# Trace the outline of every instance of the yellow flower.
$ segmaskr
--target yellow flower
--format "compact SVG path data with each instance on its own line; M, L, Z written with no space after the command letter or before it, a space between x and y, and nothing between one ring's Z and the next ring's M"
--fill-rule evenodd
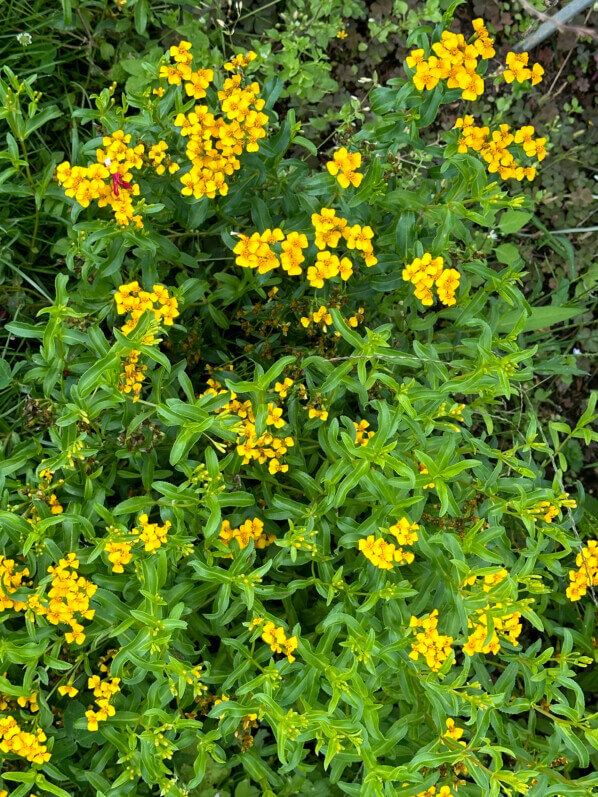
M183 40L177 46L171 46L169 52L171 57L178 63L182 63L187 64L191 62L192 58L190 51L192 47L191 43Z
M507 83L511 83L515 80L520 83L532 78L532 71L528 68L529 54L525 52L517 54L513 52L509 52L506 57L507 68L503 74L504 78Z
M455 294L460 282L460 275L458 271L454 269L445 269L435 282L437 289L439 298L442 303L448 306L454 305L456 302Z
M333 153L333 159L326 164L329 172L332 176L336 176L338 181L342 188L346 188L350 186L359 187L364 175L356 171L361 166L361 153L349 153L344 146L337 151Z
M579 570L571 570L569 573L570 584L566 591L567 597L572 601L580 600L587 592L589 587L598 586L598 540L588 540L586 545L576 557L576 564Z
M412 51L406 59L407 66L410 68L415 68L419 64L424 62L425 58L425 53L423 49L417 49Z
M444 735L444 737L459 741L464 733L464 729L457 727L454 720L451 718L447 718L446 722L446 726L447 730ZM461 744L465 744L465 742L461 742Z
M105 549L108 554L108 558L112 566L112 571L116 573L124 573L124 565L128 564L132 557L131 549L132 547L131 543L125 541L121 542L110 542L110 541L105 544Z
M74 697L78 694L79 690L74 687L70 681L67 685L63 685L58 687L58 691L61 696L67 695L69 697Z
M531 81L533 86L537 85L542 81L544 73L544 68L540 64L536 63L532 65L531 76Z
M358 444L363 446L368 444L370 438L374 436L375 433L372 431L367 431L369 426L369 422L365 420L361 420L358 422L353 422L356 432L356 437L355 442Z
M296 658L292 655L298 646L298 638L295 636L287 638L282 627L277 627L272 621L268 621L263 625L262 632L262 638L270 647L273 652L278 653L284 653L291 664Z
M427 90L431 90L436 87L440 79L440 75L438 69L431 67L426 60L417 64L416 69L416 73L413 78L413 82L416 88L420 91Z
M51 509L51 513L54 515L63 513L63 507L59 502L55 494L51 494L48 502Z
M23 758L32 763L41 764L47 763L51 759L51 754L44 743L47 739L46 734L39 728L33 733L22 730L13 716L9 715L0 717L0 751L6 754L12 753Z
M138 535L140 540L144 543L145 552L152 552L160 548L167 540L167 533L171 526L171 522L167 521L161 526L156 523L150 523L146 513L139 515L139 523L142 529L133 528L132 533Z
M438 623L438 610L434 609L427 617L420 619L416 617L411 617L409 628L422 628L421 632L416 632L415 639L411 646L412 650L408 657L416 661L422 656L426 661L427 666L436 673L441 667L445 660L451 655L453 638L449 636L439 634L437 629Z
M276 382L274 387L275 391L279 394L280 398L286 398L288 394L290 387L294 384L293 380L289 378L285 378L283 382Z

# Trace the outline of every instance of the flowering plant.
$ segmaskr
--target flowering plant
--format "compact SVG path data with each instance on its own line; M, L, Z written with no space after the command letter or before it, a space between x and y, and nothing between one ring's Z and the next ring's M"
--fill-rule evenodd
M194 62L192 45L184 40L145 67L146 85L117 103L114 86L96 97L96 109L75 112L100 133L56 166L55 202L67 231L55 248L66 264L42 319L14 320L7 329L28 343L28 368L17 375L28 402L20 437L0 460L2 553L0 597L4 627L0 747L8 762L1 775L11 794L99 795L274 794L420 795L580 795L597 789L598 724L583 700L596 656L593 628L598 580L596 540L586 541L582 487L568 484L560 437L596 440L594 400L573 428L550 428L550 443L525 400L536 350L524 344L531 311L519 288L523 262L509 238L531 215L521 194L511 195L503 180L531 179L547 144L532 131L475 126L470 104L481 94L493 42L479 19L469 41L450 32L446 26L415 31L406 79L372 91L373 119L320 165L291 112L285 119L275 111L281 81L258 84L259 63L252 52L233 55L221 74ZM426 137L441 105L465 102L456 128ZM538 83L540 72L511 57L503 79ZM22 88L17 86L10 117L18 126Z

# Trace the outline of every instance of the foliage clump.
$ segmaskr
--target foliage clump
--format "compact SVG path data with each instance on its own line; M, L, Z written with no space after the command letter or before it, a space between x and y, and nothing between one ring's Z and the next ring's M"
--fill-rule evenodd
M220 76L212 64L195 64L192 44L184 39L143 66L146 82L117 101L114 87L103 90L79 117L96 128L68 161L56 158L54 201L66 232L56 246L67 266L39 320L10 322L10 335L29 342L26 368L15 374L30 406L44 408L31 435L28 417L0 463L2 661L0 743L11 794L99 795L275 794L420 795L576 795L597 789L598 724L586 700L597 650L593 635L598 579L596 540L586 539L583 487L569 484L561 436L594 441L595 397L572 429L550 426L551 443L525 398L534 375L536 349L523 343L530 309L520 289L524 263L508 237L531 217L523 195L511 195L502 180L533 179L547 142L528 129L479 128L467 112L484 89L493 43L482 20L474 20L472 40L450 33L446 24L415 30L405 78L372 90L372 120L319 167L294 115L276 112L282 81L257 82L261 63L252 51L233 55ZM10 156L17 160L41 98L10 72L1 94L10 98ZM441 105L465 102L456 128L427 139ZM421 160L418 186L404 184L397 164L407 147ZM511 58L506 64L519 82L540 83L541 71Z

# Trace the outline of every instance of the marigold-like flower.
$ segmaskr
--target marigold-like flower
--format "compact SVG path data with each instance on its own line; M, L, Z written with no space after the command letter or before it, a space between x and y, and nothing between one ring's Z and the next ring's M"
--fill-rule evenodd
M91 709L85 712L88 723L88 731L97 731L99 723L108 720L108 718L114 716L116 712L114 707L111 703L112 697L120 691L120 678L115 677L110 679L101 680L100 676L94 675L88 679L88 688L93 691L95 702L98 707L97 712Z
M64 187L66 196L72 197L83 207L88 207L93 200L97 200L100 208L108 205L112 208L116 222L121 226L126 226L132 223L139 228L144 227L141 216L135 213L133 197L140 195L139 185L133 182L133 169L139 170L143 165L144 144L140 144L130 148L131 134L125 134L123 130L118 131L103 138L102 147L96 151L96 162L87 167L73 166L66 160L56 168L56 179Z
M32 763L39 764L45 764L50 760L51 754L44 743L48 740L46 735L39 727L34 734L22 730L15 718L11 715L0 717L0 750L5 754L15 754Z
M64 558L60 559L57 565L48 567L48 572L52 577L49 591L46 599L35 594L29 598L27 605L29 609L39 616L43 616L52 625L67 624L71 630L65 633L65 640L67 644L82 644L85 640L84 628L79 619L92 620L96 611L90 608L90 600L97 590L97 586L78 574L79 561L74 553L70 553Z
M416 71L412 79L415 86L419 91L432 91L441 81L445 81L449 89L460 88L462 99L474 101L484 92L484 80L477 70L479 60L487 60L495 55L493 41L481 19L477 19L473 21L474 32L473 42L468 43L462 34L456 34L449 31L443 31L440 40L432 45L433 54L426 59L424 49L413 50L406 59L407 66Z
M333 153L333 159L326 164L328 172L333 176L336 176L338 182L342 188L346 188L350 186L359 187L364 175L356 171L361 165L361 152L349 153L345 147L341 147L340 149Z
M500 636L507 638L514 645L518 645L518 638L522 630L521 617L521 612L508 612L501 615L496 614L494 610L504 608L502 603L497 603L494 607L486 606L484 610L480 610L476 613L475 618L468 621L468 625L472 630L462 650L471 657L474 653L495 654L501 649ZM488 634L488 610L493 609L492 615L494 626L494 630L489 641L485 645Z
M71 698L76 696L80 691L71 684L73 683L69 681L69 683L65 685L58 686L58 691L61 696L67 696Z
M423 629L416 632L416 641L411 644L412 650L408 657L416 661L422 656L426 661L427 667L436 672L441 668L445 660L452 654L453 637L439 634L437 629L438 623L438 610L434 609L428 616L423 618L411 617L409 627Z
M132 534L139 535L139 539L144 543L145 552L152 552L158 549L167 542L167 533L171 526L171 522L167 521L161 526L156 523L150 523L147 514L144 513L139 516L139 524L140 528L136 527L132 529Z
M433 295L432 288L436 285L439 301L448 306L455 304L456 300L455 295L460 279L460 273L454 269L444 269L444 262L442 257L432 258L431 253L427 252L421 258L416 257L410 264L406 265L402 273L403 280L412 283L415 288L414 295L421 301L424 306L431 306L433 302Z
M580 600L587 592L590 587L598 586L598 540L588 540L587 544L577 556L576 559L577 570L571 570L569 573L570 583L566 591L567 598L572 601Z
M180 135L187 138L186 153L191 163L191 169L181 176L182 195L198 198L206 196L212 199L218 195L225 196L228 192L228 180L241 166L239 158L243 151L254 152L259 151L259 141L266 136L265 128L268 118L263 111L265 104L264 98L258 98L260 87L256 81L244 86L244 69L257 55L253 52L237 55L224 65L226 70L236 73L226 79L217 94L223 116L217 118L206 105L199 105L187 114L179 113L174 120L175 125L181 128ZM182 73L180 63L174 67L162 67L169 82L179 84L184 81L186 94L197 100L205 98L208 87L213 80L213 70L207 69L192 71L188 65Z
M112 571L115 573L124 573L124 566L129 563L132 557L131 549L133 544L125 541L119 542L108 541L104 546L105 550L108 554L108 558L112 566Z
M270 647L273 652L278 653L283 653L287 656L289 663L295 661L293 654L298 646L298 638L294 636L287 638L284 629L276 626L273 622L267 621L264 625L262 631L262 638Z

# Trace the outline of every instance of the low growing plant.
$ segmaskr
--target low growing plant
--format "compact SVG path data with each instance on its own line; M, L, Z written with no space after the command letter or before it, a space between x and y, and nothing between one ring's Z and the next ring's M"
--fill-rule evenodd
M65 260L52 300L34 319L14 319L6 328L27 354L1 372L22 391L16 427L0 463L2 497L0 737L4 794L99 795L458 795L588 795L597 789L598 726L592 694L598 574L595 533L583 512L584 487L567 483L565 442L595 440L595 395L575 427L542 429L527 397L535 366L535 347L524 346L532 314L519 288L524 264L509 237L531 217L516 180L532 178L547 144L535 131L476 126L473 109L495 50L481 20L475 20L470 40L451 34L449 13L441 26L416 30L405 79L372 90L373 121L315 168L307 162L316 153L291 112L284 119L275 111L281 80L259 83L260 65L252 52L236 54L220 72L197 62L186 40L143 66L147 81L121 98L109 87L73 116L91 132L67 160L56 155L55 183L38 201L65 224L54 253ZM32 83L10 75L7 158L17 180L28 158L17 131L39 110ZM460 123L432 141L426 132L443 104L462 102ZM530 88L539 70L510 58L511 74Z

